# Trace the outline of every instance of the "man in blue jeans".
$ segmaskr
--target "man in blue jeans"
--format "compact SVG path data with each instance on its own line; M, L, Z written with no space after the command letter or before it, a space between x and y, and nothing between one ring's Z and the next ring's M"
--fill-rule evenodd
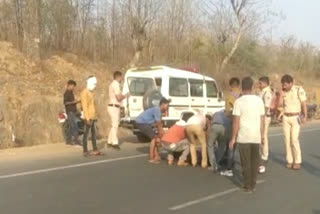
M217 112L213 115L211 122L209 130L208 128L209 134L207 143L208 151L208 156L210 165L209 170L214 170L212 171L216 172L220 169L220 175L232 177L233 175L232 169L234 161L234 149L230 150L228 147L228 144L231 138L232 132L232 123L230 119L226 115L224 110ZM226 165L222 166L224 159L226 159ZM217 143L216 148L214 145Z
M69 80L67 83L67 87L65 92L64 95L64 103L67 115L67 120L69 127L69 129L66 137L66 141L67 145L80 145L79 141L78 140L78 127L76 113L77 115L77 109L76 105L80 102L75 100L74 92L73 92L76 85L76 82L73 80ZM72 136L73 138L73 143L72 140Z

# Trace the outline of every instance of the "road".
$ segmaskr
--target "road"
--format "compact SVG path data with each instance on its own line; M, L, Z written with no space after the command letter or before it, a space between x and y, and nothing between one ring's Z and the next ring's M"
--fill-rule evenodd
M125 139L120 152L106 150L106 156L97 158L85 158L81 156L81 148L70 148L62 145L58 146L60 150L49 149L49 153L41 152L41 147L34 147L32 151L19 152L9 157L0 153L0 214L55 214L59 213L68 214L98 214L102 213L113 214L184 214L199 213L203 214L220 213L226 214L230 213L246 214L250 213L273 214L320 214L320 123L312 123L304 126L301 140L304 164L301 171L293 171L285 168L284 149L280 128L272 128L270 135L271 160L268 165L267 173L259 178L259 182L256 193L248 195L237 190L241 179L239 165L237 165L236 176L231 179L225 178L204 169L187 167L183 168L167 166L165 161L158 165L147 164L147 153L148 145L135 142L132 138ZM65 152L56 152L61 150Z

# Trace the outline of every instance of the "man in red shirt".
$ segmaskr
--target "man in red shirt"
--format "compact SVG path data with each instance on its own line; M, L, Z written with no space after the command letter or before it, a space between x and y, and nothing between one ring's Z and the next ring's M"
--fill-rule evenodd
M181 120L182 121L179 121L174 125L165 133L161 139L161 144L164 150L168 151L168 165L173 165L174 159L173 153L176 152L182 152L181 156L179 157L178 166L187 166L188 164L186 161L187 157L189 154L190 150L189 146L189 142L186 137L185 130L185 125L186 125L185 121Z

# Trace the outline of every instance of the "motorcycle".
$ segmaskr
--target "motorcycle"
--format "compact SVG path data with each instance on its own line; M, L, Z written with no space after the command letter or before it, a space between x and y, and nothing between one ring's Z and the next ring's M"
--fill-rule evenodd
M58 121L61 125L64 138L65 142L67 140L67 136L70 130L71 129L70 124L68 121L68 117L66 113L64 112L60 112L58 115ZM84 122L82 113L80 113L76 115L76 117L78 128L78 132L79 136L83 134L84 132Z

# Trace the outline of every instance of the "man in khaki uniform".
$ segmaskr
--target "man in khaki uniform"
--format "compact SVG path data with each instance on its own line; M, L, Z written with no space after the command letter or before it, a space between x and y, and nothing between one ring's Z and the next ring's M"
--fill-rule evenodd
M300 170L302 162L300 144L299 139L300 127L301 123L305 123L307 119L307 115L306 94L303 88L298 86L293 85L293 78L289 75L284 75L281 80L283 92L282 93L281 100L283 103L283 108L284 112L283 119L283 128L285 141L287 168L291 169ZM302 111L303 117L299 117Z
M266 77L261 77L259 80L259 87L261 91L260 91L259 95L262 99L264 103L265 108L264 127L263 140L260 147L260 153L262 162L259 168L259 173L265 173L266 169L266 164L268 160L269 153L269 149L268 145L269 143L268 136L268 132L271 121L271 109L270 109L273 96L273 93L269 85L269 78L265 76Z
M120 150L118 138L117 136L120 118L120 109L121 101L126 98L130 96L128 95L130 94L122 95L120 87L120 83L122 82L123 78L122 73L119 71L115 71L113 75L113 82L110 84L109 89L109 97L108 112L111 119L111 128L109 132L107 145L109 148L113 148L117 150Z
M84 117L85 127L83 138L83 153L85 157L89 156L90 155L88 151L87 145L88 135L90 130L91 132L91 139L92 143L93 151L92 155L96 156L99 155L103 155L103 153L99 152L97 147L96 140L96 122L97 120L96 111L94 99L94 94L93 92L96 87L97 81L96 77L92 76L90 76L87 80L87 87L82 91L80 95L81 105Z
M186 133L187 137L190 142L190 146L191 158L193 167L196 167L197 163L197 157L196 146L198 140L201 145L201 152L202 160L201 164L202 168L207 168L208 163L207 156L206 134L205 130L209 122L206 117L202 112L197 112L196 114L189 118L186 124Z

